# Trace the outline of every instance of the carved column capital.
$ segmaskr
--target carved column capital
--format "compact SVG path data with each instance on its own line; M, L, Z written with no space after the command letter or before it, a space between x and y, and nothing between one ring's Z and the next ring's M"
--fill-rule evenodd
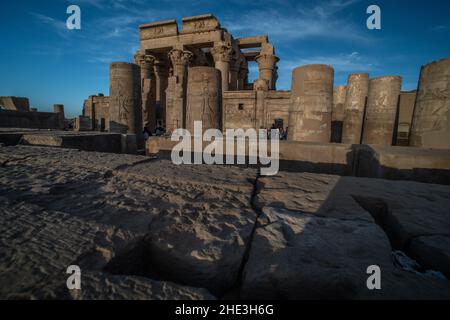
M211 50L211 53L214 59L214 61L230 62L233 56L234 50L231 45L225 42L216 42Z
M256 57L256 61L258 64L259 70L274 70L275 67L277 62L279 61L279 58L277 56L270 54L261 54Z
M185 50L176 49L172 49L168 54L168 56L173 66L186 66L192 61L193 57L194 56L192 52Z

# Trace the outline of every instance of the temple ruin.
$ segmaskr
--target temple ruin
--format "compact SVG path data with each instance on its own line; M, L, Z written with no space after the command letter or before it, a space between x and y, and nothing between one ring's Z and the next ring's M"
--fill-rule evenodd
M212 14L183 18L181 31L174 19L140 25L140 47L132 59L109 64L109 95L96 94L85 99L82 114L75 119L73 131L68 125L63 105L55 104L52 112L39 112L30 107L28 98L0 97L0 244L0 299L218 299L224 301L266 299L359 300L450 299L450 58L423 65L417 90L402 92L402 78L396 74L373 78L366 72L350 74L345 85L335 86L333 66L318 64L299 66L292 70L291 91L277 90L278 56L267 35L234 38ZM171 133L179 127L192 131L195 121L201 121L204 129L284 128L288 138L274 144L279 154L279 172L264 177L262 164L210 165L199 163L180 165L168 157L178 142L171 139ZM82 269L82 288L69 288L67 266ZM381 289L369 288L370 267L382 269ZM258 79L249 82L249 63L258 64ZM258 137L247 144L263 140L272 154L272 142ZM160 127L166 130L161 136L155 136Z
M408 146L411 134L411 146L449 148L448 139L443 138L450 128L448 112L450 59L434 62L422 69L417 99L415 91L401 92L402 80L401 76L385 76L371 79L367 73L349 74L347 85L334 87L334 71L331 65L306 65L294 69L292 75L292 86L290 91L278 91L276 85L279 59L267 35L234 38L212 14L182 18L182 27L180 31L175 19L140 25L140 48L134 56L133 64L140 75L140 81L136 81L134 74L124 75L122 88L116 87L113 75L115 63L111 65L110 96L123 95L128 104L121 109L107 96L90 96L84 103L83 110L86 126L80 130L114 131L108 125L124 111L130 119L140 112L142 116L142 127L154 132L156 126L163 126L168 137L175 128L192 128L193 121L200 120L208 122L207 126L223 130L236 129L283 127L288 131L287 139L291 141L326 143L393 145ZM257 79L251 84L248 77L250 63L257 63L259 72ZM139 136L138 127L132 125L131 130ZM136 97L136 90L140 92L140 96Z

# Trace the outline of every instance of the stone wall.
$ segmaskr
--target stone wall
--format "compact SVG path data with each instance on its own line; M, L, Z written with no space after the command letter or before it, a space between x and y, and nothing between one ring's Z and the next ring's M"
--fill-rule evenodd
M1 106L5 109L9 110L22 111L30 111L29 104L29 99L25 97L4 96L0 98L0 106Z
M246 129L255 127L256 111L256 91L230 91L223 93L223 129L225 130L231 128L241 128Z
M60 129L60 118L59 113L43 112L13 111L15 110L0 110L0 127L11 128L25 128L48 129Z
M286 128L289 126L289 110L291 103L291 91L268 91L266 93L264 102L265 118L264 127L269 129L276 119L281 119L283 122L283 127Z
M291 91L228 91L223 93L223 125L224 129L231 128L241 128L245 129L252 128L258 129L263 128L270 128L276 119L282 119L284 128L289 127L289 110L291 103Z
M109 96L97 96L93 95L84 101L83 108L83 116L91 118L92 123L92 127L95 130L105 131L108 130L109 120Z

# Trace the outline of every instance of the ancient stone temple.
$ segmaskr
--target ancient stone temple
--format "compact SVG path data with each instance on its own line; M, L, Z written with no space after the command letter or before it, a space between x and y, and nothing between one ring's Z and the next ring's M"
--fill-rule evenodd
M164 127L166 138L177 128L193 130L194 121L203 121L203 129L216 128L224 131L228 129L283 129L287 140L299 142L414 146L419 147L450 148L444 137L449 129L449 111L450 59L444 59L422 67L418 91L402 92L402 77L395 75L372 78L366 73L349 74L346 84L334 86L334 67L321 64L299 66L292 71L291 91L277 90L278 66L279 59L267 35L234 38L211 13L183 19L180 27L175 19L139 25L140 45L131 64L116 62L111 65L110 96L91 96L84 101L83 114L77 121L87 130L97 130L139 135L143 127L150 133L155 133L156 128ZM253 83L249 82L249 67L252 63L258 69L258 75Z

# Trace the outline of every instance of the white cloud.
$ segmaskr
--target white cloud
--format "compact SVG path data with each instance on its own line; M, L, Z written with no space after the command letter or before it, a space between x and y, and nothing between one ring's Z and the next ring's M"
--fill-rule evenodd
M346 79L349 74L361 72L370 72L376 70L378 63L375 58L363 56L358 52L352 52L348 53L344 53L333 55L320 55L282 61L279 62L279 74L278 87L284 89L289 89L291 84L291 75L293 69L299 66L310 64L324 64L332 66L335 71L335 79Z
M341 72L365 72L372 71L376 62L373 58L368 58L361 56L361 54L357 52L353 52L351 53L345 53L334 55L320 55L300 58L292 60L280 61L279 65L281 70L286 71L291 70L298 66L310 64L324 64L331 65L336 71Z
M70 31L66 26L66 25L65 21L61 21L40 13L34 12L29 12L30 15L39 23L41 23L50 26L56 33L62 37L68 37L69 35L69 31Z
M331 0L310 6L307 6L303 3L293 8L287 8L279 7L279 9L263 10L249 12L238 19L235 17L226 17L224 24L231 32L235 32L243 35L248 33L261 34L269 34L271 38L275 38L279 41L291 41L299 39L314 38L340 39L340 40L364 42L369 42L370 40L362 31L363 28L352 23L348 16L342 13L343 10L359 1L357 0Z

